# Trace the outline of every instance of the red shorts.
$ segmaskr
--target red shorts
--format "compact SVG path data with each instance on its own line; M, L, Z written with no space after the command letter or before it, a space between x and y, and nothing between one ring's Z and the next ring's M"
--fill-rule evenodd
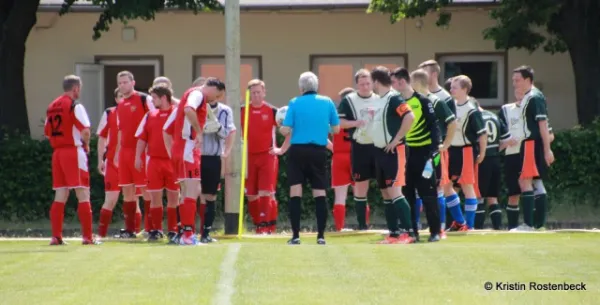
M119 186L127 186L134 185L137 187L146 187L146 182L145 167L143 162L142 164L142 168L139 172L135 167L135 149L121 149L119 152L118 162L119 182ZM143 160L145 157L143 154L142 156Z
M331 165L331 186L336 187L345 186L353 184L352 173L351 158L351 154L348 152L339 152L333 154Z
M263 153L253 154L248 154L247 174L245 186L246 192L247 195L252 196L258 195L259 191L266 191L271 193L275 191L275 178L277 174L275 171L276 169L276 156L272 155L268 152Z
M172 164L171 159L162 158L150 157L147 166L147 175L148 179L147 190L148 192L157 191L161 191L164 189L171 191L178 191L179 189L178 184L177 186Z
M89 188L89 173L87 156L83 148L79 147L56 148L52 155L52 170L53 188L54 190L59 189Z
M189 179L196 180L200 180L200 150L194 148L194 141L186 141L185 144L179 145L174 145L172 151L172 163L176 180L178 182Z
M120 191L119 182L119 178L118 169L114 164L112 160L106 160L105 162L104 177L104 184L105 192Z

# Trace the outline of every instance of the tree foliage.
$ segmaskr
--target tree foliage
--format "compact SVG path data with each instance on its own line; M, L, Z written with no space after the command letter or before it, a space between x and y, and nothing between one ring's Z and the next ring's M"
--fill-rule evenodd
M208 11L222 11L222 6L219 1L215 0L127 0L123 1L111 0L93 0L91 1L85 1L102 8L102 12L93 28L93 39L96 40L100 38L103 33L109 31L110 27L115 20L125 23L131 20L135 20L139 19L145 21L155 20L155 14L166 9L175 9L191 11L195 14ZM68 13L76 2L82 2L79 0L65 0L60 11L61 16Z

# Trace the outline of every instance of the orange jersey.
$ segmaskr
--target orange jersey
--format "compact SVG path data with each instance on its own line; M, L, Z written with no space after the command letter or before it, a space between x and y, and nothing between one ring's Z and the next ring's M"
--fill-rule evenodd
M207 111L206 107L207 103L204 96L197 86L187 90L182 97L176 110L171 113L164 126L164 130L169 134L173 136L174 144L178 143L180 144L186 141L191 141L195 139L196 133L191 124L185 117L185 108L188 107L192 108L196 113L199 125L201 128L206 124Z
M143 140L147 143L147 150L146 155L150 157L164 158L168 160L169 156L166 150L163 135L163 127L174 107L171 107L167 110L163 110L155 109L147 113L142 120L136 132L136 138Z
M277 125L275 118L278 109L264 101L261 106L257 107L250 105L249 112L247 150L249 154L268 152L274 146L274 129ZM241 125L243 129L245 121L245 109L242 107ZM243 130L241 134L243 135Z
M351 149L351 139L348 130L344 129L341 129L339 133L333 135L333 152L336 153L350 153Z
M77 103L67 95L62 95L53 101L47 108L47 114L44 126L44 133L49 139L52 148L73 147L79 147L83 145L81 135L81 131L90 127L89 118L83 105Z
M104 158L109 160L113 160L115 156L116 148L118 137L118 129L117 122L116 107L110 107L105 110L99 124L97 131L97 135L106 139L107 139L106 144L107 145Z
M125 98L118 103L116 107L118 129L121 133L121 140L120 142L121 148L132 149L136 149L137 141L135 134L140 123L147 112L154 109L154 107L151 101L151 97L145 94L137 92L134 92L130 97Z

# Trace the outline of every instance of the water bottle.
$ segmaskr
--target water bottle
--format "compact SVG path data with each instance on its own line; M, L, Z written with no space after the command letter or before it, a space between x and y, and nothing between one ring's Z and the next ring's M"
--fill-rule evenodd
M424 169L422 173L422 175L425 179L429 179L432 175L434 169L433 168L432 161L430 158L426 163Z

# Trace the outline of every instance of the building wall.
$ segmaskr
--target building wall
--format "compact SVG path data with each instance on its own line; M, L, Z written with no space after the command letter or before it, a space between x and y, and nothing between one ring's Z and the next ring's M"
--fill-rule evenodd
M450 29L442 29L435 26L435 16L424 17L422 29L417 29L415 20L403 21L394 25L389 24L387 16L356 11L334 12L261 12L241 13L241 55L259 55L261 60L261 74L267 85L268 101L276 105L283 105L298 92L297 80L300 73L310 69L310 56L316 54L406 54L409 69L415 69L419 63L442 53L478 53L495 52L492 42L482 40L482 30L492 24L486 11L473 9L454 13ZM136 27L136 41L124 43L121 38L122 25L116 24L99 41L93 42L90 36L98 14L88 13L73 13L60 18L51 27L32 31L27 44L25 76L29 119L33 137L42 135L41 121L47 104L61 92L60 84L63 76L74 72L76 63L93 63L96 55L163 55L164 74L172 79L175 91L181 94L199 72L194 73L193 55L224 55L224 15L212 14L167 13L158 15L154 22L132 22L128 25ZM567 54L553 56L539 51L529 56L528 52L511 50L506 54L508 71L521 64L529 64L536 69L536 81L541 83L548 98L548 105L553 125L557 128L567 128L576 124L573 72ZM511 98L510 72L505 75L507 97ZM39 13L39 22L51 21L52 13Z

